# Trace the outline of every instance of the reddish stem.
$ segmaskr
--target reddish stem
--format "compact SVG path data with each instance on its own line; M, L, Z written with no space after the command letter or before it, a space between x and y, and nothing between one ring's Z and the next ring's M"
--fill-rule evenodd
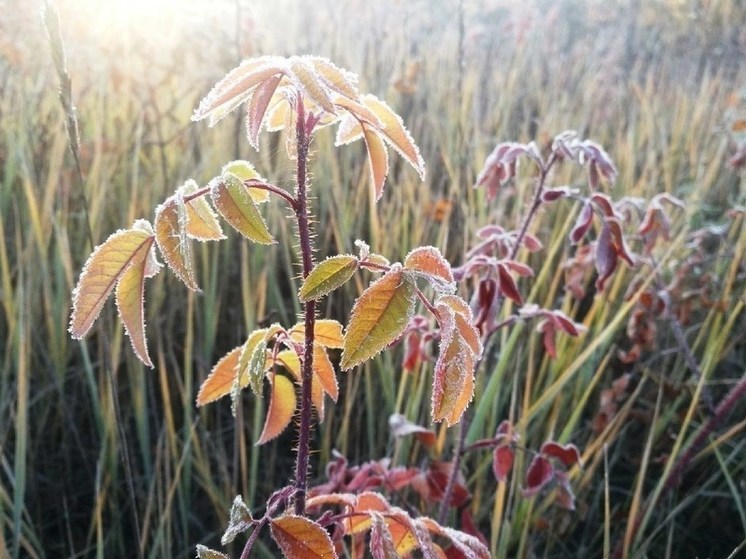
M312 408L312 389L315 312L315 300L305 302L304 309L305 339L302 372L300 420L298 428L298 445L296 458L294 507L297 515L305 514L305 503L309 463L309 454ZM306 127L306 117L302 99L299 94L297 102L296 136L297 142L297 186L295 211L300 241L303 275L304 279L311 272L313 265L311 235L307 201L307 164L310 136Z

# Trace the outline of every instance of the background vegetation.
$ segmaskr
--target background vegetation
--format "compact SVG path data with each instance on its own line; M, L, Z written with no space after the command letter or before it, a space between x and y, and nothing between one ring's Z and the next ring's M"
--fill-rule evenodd
M685 278L695 295L683 329L703 372L702 384L692 375L667 321L660 322L654 343L635 364L623 364L617 353L632 346L625 330L629 309L622 297L635 272L623 268L603 295L575 301L563 291L563 261L571 255L566 238L578 208L566 203L544 213L535 232L546 245L528 301L565 310L589 328L579 340L562 340L557 361L544 358L540 337L520 326L506 331L480 371L471 440L492 435L499 421L509 417L520 426L523 444L536 447L549 437L579 445L587 466L572 474L579 510L564 512L548 500L520 498L520 478L497 491L488 456L474 453L466 462L474 518L499 557L599 557L618 540L649 497L662 490L663 471L707 416L702 390L717 400L746 372L744 178L726 164L746 120L746 5L728 0L568 1L452 0L230 3L207 9L200 4L130 22L94 2L58 2L79 126L84 189L77 182L58 95L58 80L36 3L0 2L0 430L0 557L133 557L138 545L148 557L188 557L198 541L215 547L236 491L255 507L291 476L292 435L255 448L265 409L245 401L234 421L227 403L195 410L194 395L216 358L238 344L256 325L278 320L291 325L299 311L290 295L298 286L292 246L252 247L235 237L217 246L199 247L198 276L205 293L194 296L170 274L160 274L148 288L147 321L155 370L145 370L132 353L110 307L102 328L111 334L110 355L97 334L78 344L67 335L70 294L90 247L84 213L89 212L95 243L139 217L151 217L154 206L190 176L204 184L231 158L249 158L269 181L286 185L293 177L279 138L266 136L259 154L247 146L239 113L214 130L190 123L191 112L211 85L242 58L260 54L320 54L360 74L363 89L383 97L402 115L428 163L427 183L398 167L379 206L371 207L364 156L359 145L332 151L332 135L320 133L314 144L314 202L323 227L317 231L319 254L350 252L357 237L394 260L418 244L436 244L456 266L473 243L475 229L489 222L515 228L533 183L525 177L490 203L471 186L488 153L499 141L546 142L567 128L604 145L620 170L610 195L648 198L665 191L686 201L686 210L674 210L671 240L656 253L668 282L698 249L706 252ZM746 406L742 402L696 457L681 485L648 513L630 549L642 557L728 557L746 539ZM399 463L422 459L423 449L390 439L386 420L394 411L428 425L427 372L403 374L399 349L342 378L340 400L317 431L316 480L336 449L354 464L391 455ZM119 400L133 474L134 504L128 493L113 397ZM322 312L343 322L361 284L326 300ZM272 203L268 217L271 231L287 228L281 205ZM611 408L607 406L612 382L630 378ZM584 179L562 167L552 181L557 185ZM448 459L451 443L441 429L438 447ZM144 541L134 542L133 511L139 520ZM118 390L112 394L106 362L110 361Z

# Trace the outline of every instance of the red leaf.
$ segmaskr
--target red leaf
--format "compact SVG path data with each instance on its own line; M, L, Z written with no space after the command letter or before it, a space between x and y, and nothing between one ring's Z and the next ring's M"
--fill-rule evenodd
M486 547L488 546L488 541L484 534L478 529L473 520L469 506L462 509L460 517L462 530L465 533L475 537Z
M551 463L546 458L541 455L536 455L533 459L527 471L523 491L524 496L530 497L536 494L551 481L552 481L555 475L555 470Z
M493 462L492 466L495 477L498 482L506 482L513 465L514 459L514 450L507 444L496 446L493 456Z
M586 201L583 206L577 218L574 226L569 236L570 240L573 244L579 243L588 231L592 222L593 214L592 207L588 201Z
M599 291L603 291L606 282L613 273L617 266L618 260L618 254L613 242L611 232L608 226L604 225L597 241L595 255L595 266L599 276L596 282L596 287Z
M400 414L392 414L389 418L389 427L393 436L397 438L409 435L413 435L424 444L429 447L433 445L436 440L436 436L434 432L410 421L404 416Z
M509 272L506 266L502 263L498 263L496 267L498 272L499 282L499 288L502 293L519 305L523 305L523 301L515 282Z
M562 445L556 442L548 441L543 444L540 450L540 453L547 457L556 458L568 468L580 463L580 454L578 448L573 444Z

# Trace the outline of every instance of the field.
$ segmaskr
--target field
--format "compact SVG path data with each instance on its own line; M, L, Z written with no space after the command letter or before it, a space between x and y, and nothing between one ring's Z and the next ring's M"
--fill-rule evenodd
M280 134L262 133L258 153L248 143L240 110L212 128L189 118L214 83L243 59L268 54L317 54L359 75L361 89L386 100L403 119L428 166L425 181L393 154L386 190L376 205L371 194L364 150L358 143L335 148L333 132L321 128L312 142L311 189L317 259L356 251L354 240L363 239L392 262L402 260L414 246L436 245L454 266L461 265L485 224L519 228L537 180L529 162L492 198L473 186L490 152L501 142L535 143L543 153L565 129L603 145L619 171L617 178L598 187L630 215L623 228L636 265L620 264L601 293L596 290L593 266L573 278L579 249L567 240L582 205L566 199L542 206L529 229L544 245L541 253L518 253L535 275L517 280L524 302L562 311L586 328L580 337L557 335L556 358L550 358L532 321L516 320L493 336L477 371L475 397L467 412L466 445L493 436L503 419L514 424L522 448L537 449L547 440L577 445L584 465L568 469L576 510L559 507L553 493L521 494L530 452L516 452L514 471L505 482L495 481L490 450L467 452L462 469L471 498L465 506L494 557L745 557L746 546L746 138L746 4L733 0L436 0L219 2L172 4L170 12L132 1L135 18L91 0L56 1L71 91L60 95L60 72L37 4L0 0L0 377L0 557L193 557L198 542L239 557L241 546L219 546L236 493L255 511L293 475L293 429L258 447L268 400L243 396L234 418L227 399L197 409L196 393L218 358L244 341L248 332L275 322L292 326L303 311L295 295L301 283L293 226L286 207L273 200L261 209L279 244L266 246L247 243L232 231L224 242L195 245L196 276L203 292L194 294L169 271L149 280L145 307L152 371L137 360L110 301L90 335L79 343L68 334L72 292L87 256L112 233L146 217L190 177L203 186L231 159L248 159L272 184L293 185L294 171ZM459 428L430 422L431 363L404 372L401 343L352 371L338 373L341 394L312 434L311 485L325 482L325 466L343 454L351 466L390 457L392 464L425 468L429 460L450 460ZM352 305L371 278L361 275L317 305L319 315L347 323ZM644 210L657 195L671 230L648 251L639 228ZM390 435L389 417L396 412L436 433L433 447ZM580 166L562 163L548 176L549 185L588 189ZM409 489L401 502L435 518L439 508ZM65 103L74 105L80 142L72 153ZM280 556L268 536L261 539L255 556ZM506 300L498 318L511 317L519 306ZM663 306L644 306L644 289ZM461 518L451 512L448 525L464 529ZM464 281L460 292L468 301L474 286Z

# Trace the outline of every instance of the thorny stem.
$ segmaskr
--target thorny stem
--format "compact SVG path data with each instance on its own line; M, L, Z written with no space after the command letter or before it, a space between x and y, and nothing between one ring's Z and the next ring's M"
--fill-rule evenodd
M305 335L302 368L301 401L300 422L298 428L298 445L296 459L294 508L296 514L303 515L305 511L305 502L309 462L309 450L311 426L311 389L312 385L315 314L315 301L311 300L304 304L304 315ZM303 277L307 277L313 267L311 235L307 201L307 162L310 139L306 126L306 117L302 99L299 94L297 105L296 137L297 141L297 172L296 177L297 185L295 214L297 220L302 261Z
M257 521L251 534L244 546L240 559L248 559L251 551L263 528L273 517L275 513L292 495L293 488L287 487L284 489L279 491L274 495L279 495L275 502L268 506L263 517L258 521Z
M462 457L465 452L465 442L470 422L470 418L468 408L464 413L459 424L459 429L453 452L453 464L438 512L438 523L442 525L445 521L461 464ZM515 259L530 225L542 203L542 195L548 175L551 169L558 160L555 152L552 152L546 163L541 165L540 172L531 205L521 225L508 257L510 261ZM499 328L495 328L486 333L482 346L486 346L489 339ZM496 303L497 313L499 314L504 298L498 293L498 299ZM475 363L474 370L479 370L483 357Z
M652 497L639 511L633 521L629 539L622 537L618 542L612 554L612 559L620 559L624 553L625 541L633 541L641 525L645 514L661 500L665 495L679 486L687 469L696 455L703 447L710 436L726 418L740 400L746 397L746 370L740 380L721 401L714 410L714 412L702 426L692 442L678 458L670 471L660 492Z

